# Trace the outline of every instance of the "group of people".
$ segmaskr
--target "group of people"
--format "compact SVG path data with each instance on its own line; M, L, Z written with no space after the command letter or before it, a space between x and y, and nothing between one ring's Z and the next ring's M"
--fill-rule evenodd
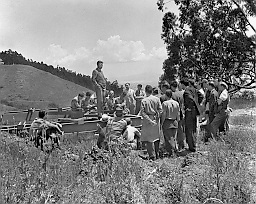
M103 66L103 62L98 60L97 64L97 68L92 72L92 82L94 83L97 100L97 112L100 119L104 111L109 111L107 112L113 113L117 107L121 107L126 109L124 110L130 114L138 114L140 110L140 106L141 100L145 97L145 93L142 89L142 85L140 84L136 87L138 88L135 92L134 90L130 88L130 83L125 83L125 88L123 92L120 96L115 98L114 95L115 97L114 91L110 90L107 95L106 84L106 78L105 78L102 70Z
M153 160L159 158L160 135L164 135L164 142L166 150L171 157L177 155L187 146L189 151L194 152L196 151L197 136L200 124L204 127L205 131L204 138L204 142L208 142L209 138L220 139L218 132L222 132L226 133L228 130L228 119L231 110L228 105L230 100L228 92L228 85L222 81L211 79L206 79L198 80L188 79L174 80L169 83L165 81L160 84L159 88L147 85L144 90L141 84L137 84L137 90L131 89L130 83L126 83L123 91L121 95L116 98L113 90L107 92L106 87L106 79L102 71L103 65L103 61L97 61L97 67L92 73L92 80L95 86L95 90L97 99L96 103L92 100L90 92L80 94L72 100L71 105L72 110L79 110L77 109L89 110L92 108L97 108L98 117L102 122L98 129L99 134L98 147L103 148L107 148L112 136L123 137L136 148L145 147L148 154L148 158ZM140 131L127 127L131 126L131 120L122 118L125 113L142 116L142 127ZM113 118L103 113L115 114ZM111 137L107 136L110 133Z
M201 124L205 127L204 142L208 142L209 138L220 139L218 132L228 132L228 119L231 110L228 105L230 100L228 92L228 86L225 82L212 79L205 79L196 81L192 79L182 79L178 82L175 80L170 83L164 81L160 86L161 96L158 92L158 88L154 88L148 84L144 91L141 84L138 85L136 91L130 88L130 84L126 82L124 91L118 98L114 98L114 92L110 91L108 97L104 98L104 93L106 90L105 84L102 79L104 76L101 70L104 62L97 62L98 67L93 72L93 80L96 85L97 105L100 116L103 110L103 104L105 103L109 109L115 112L116 108L121 108L121 111L142 116L143 120L140 134L136 135L139 140L145 147L148 154L148 158L153 160L159 158L159 153L160 135L163 133L165 148L170 156L175 156L187 146L189 151L196 152L196 144L199 125Z

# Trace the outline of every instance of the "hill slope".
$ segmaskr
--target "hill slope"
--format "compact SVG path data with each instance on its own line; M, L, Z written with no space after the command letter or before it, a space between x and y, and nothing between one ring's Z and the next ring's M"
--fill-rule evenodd
M86 88L69 81L67 81L51 74L37 69L31 66L23 65L0 65L0 98L1 106L0 110L8 110L7 106L15 107L17 109L24 109L32 107L37 108L46 108L59 106L60 107L69 106L72 98L82 91L92 91Z

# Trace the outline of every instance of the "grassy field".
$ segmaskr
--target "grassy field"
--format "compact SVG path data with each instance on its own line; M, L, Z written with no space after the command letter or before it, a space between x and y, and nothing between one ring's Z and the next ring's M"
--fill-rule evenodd
M0 65L0 113L6 111L15 109L42 108L48 108L63 107L70 106L70 102L72 98L76 96L79 92L84 91L90 91L84 87L78 85L74 83L60 78L47 72L42 71L30 66L24 65Z
M54 150L50 155L35 148L30 142L12 135L1 133L0 142L0 203L89 203L99 203L124 204L128 203L141 204L204 204L210 198L221 201L226 204L241 204L254 203L256 193L255 182L256 175L255 164L256 143L255 116L246 115L230 117L231 127L230 133L225 137L223 142L212 141L206 146L201 141L202 133L198 138L198 152L175 158L166 158L155 161L144 161L138 157L138 152L129 150L122 142L112 147L111 152L103 152L94 148L97 138L92 134L65 135L60 150Z

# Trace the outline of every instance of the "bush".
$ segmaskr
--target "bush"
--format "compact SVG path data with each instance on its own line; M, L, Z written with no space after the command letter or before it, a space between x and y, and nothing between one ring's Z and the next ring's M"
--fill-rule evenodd
M242 92L241 98L245 99L246 100L250 100L251 101L255 99L255 93L252 91L246 90Z
M52 102L48 104L48 108L59 108L59 105L53 102Z

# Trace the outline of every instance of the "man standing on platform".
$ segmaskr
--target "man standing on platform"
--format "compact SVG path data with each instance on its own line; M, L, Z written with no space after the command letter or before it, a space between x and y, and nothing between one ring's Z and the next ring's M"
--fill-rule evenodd
M101 61L97 61L97 67L92 73L92 82L94 83L95 87L96 94L97 100L97 105L98 117L101 117L102 115L103 107L105 103L106 91L106 79L102 71L103 66L103 62Z

